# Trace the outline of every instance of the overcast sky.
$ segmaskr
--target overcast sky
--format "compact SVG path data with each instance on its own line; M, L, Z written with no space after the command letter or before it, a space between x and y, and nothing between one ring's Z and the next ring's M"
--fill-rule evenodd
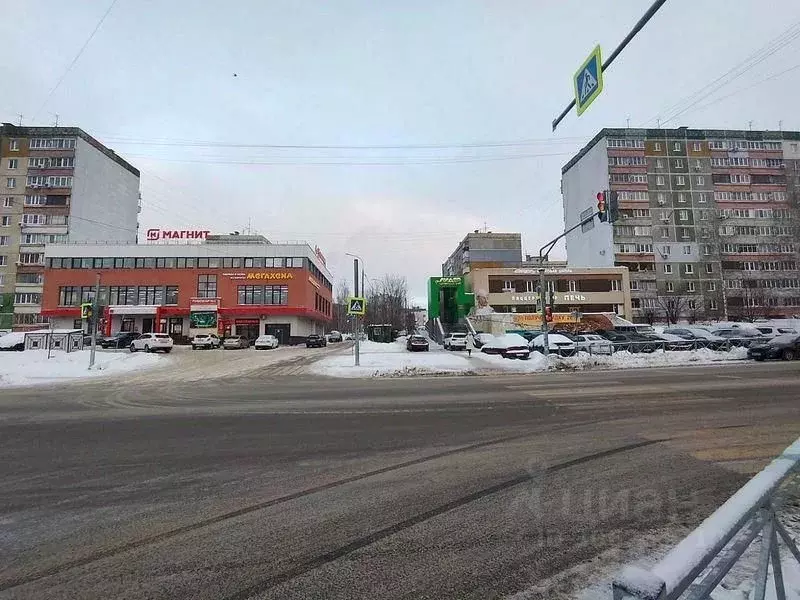
M141 231L150 227L201 228L222 231L252 229L275 241L304 239L321 247L336 278L352 274L345 251L362 255L370 278L393 272L407 276L413 297L424 298L426 277L440 273L440 265L468 230L521 231L526 250L532 252L563 229L559 188L561 166L602 127L663 123L675 110L696 102L667 126L772 129L800 129L799 91L800 5L796 0L670 0L607 71L603 93L580 119L572 112L553 135L549 124L571 98L573 72L598 42L607 56L649 5L651 0L335 0L239 0L231 3L196 0L117 0L94 36L90 36L111 4L110 0L28 0L3 3L0 26L4 52L0 67L0 120L50 126L57 112L60 124L79 126L117 151L142 171ZM721 78L713 93L669 109L771 43L759 64ZM73 68L67 69L89 39Z

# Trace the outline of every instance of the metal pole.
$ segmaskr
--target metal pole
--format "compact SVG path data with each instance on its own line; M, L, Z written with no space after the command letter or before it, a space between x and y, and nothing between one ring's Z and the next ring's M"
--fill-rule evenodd
M49 338L48 345L48 357L46 358L50 359L51 357L52 342L53 330L53 324L52 319L49 323L49 335L48 340ZM67 352L69 349L69 343L67 346Z
M354 319L353 323L355 342L354 350L355 356L355 366L360 366L360 331L359 322L360 320L358 315L353 315ZM355 257L353 262L354 268L354 296L359 297L359 266L358 259Z
M545 275L545 270L542 266L539 270L540 278L540 294L539 292L541 307L541 315L543 336L543 348L545 356L549 355L548 330L548 327L546 319L546 313L545 304L547 295Z
M98 306L100 289L100 284L101 276L99 272L96 275L96 281L94 298L92 304L92 318L90 319L91 333L91 344L89 368L90 369L94 366L96 354Z
M634 26L633 28L623 40L615 49L602 65L601 71L605 72L620 53L661 7L667 0L656 0L647 11ZM573 98L564 110L552 123L552 129L554 132L558 125L575 105L575 99Z

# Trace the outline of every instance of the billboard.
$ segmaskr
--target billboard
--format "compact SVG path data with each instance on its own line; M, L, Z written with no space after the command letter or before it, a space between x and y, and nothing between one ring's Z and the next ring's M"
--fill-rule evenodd
M217 311L191 311L189 316L190 320L190 328L217 328Z

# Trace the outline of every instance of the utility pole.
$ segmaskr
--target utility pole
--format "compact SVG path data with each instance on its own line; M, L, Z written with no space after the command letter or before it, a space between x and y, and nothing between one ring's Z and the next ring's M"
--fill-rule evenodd
M542 257L540 253L540 267L539 272L540 276L539 291L539 298L541 305L541 316L543 337L543 346L544 354L546 357L549 353L548 326L546 318L546 297L547 295L546 288L545 269L542 262Z
M355 342L355 366L360 366L360 338L359 315L353 315L353 323ZM357 258L354 258L353 264L354 268L354 297L359 297L359 263Z
M98 272L96 275L96 281L94 298L92 304L92 315L90 320L90 324L92 329L91 334L91 344L89 368L90 369L94 367L96 354L97 332L98 305L99 301L101 274Z

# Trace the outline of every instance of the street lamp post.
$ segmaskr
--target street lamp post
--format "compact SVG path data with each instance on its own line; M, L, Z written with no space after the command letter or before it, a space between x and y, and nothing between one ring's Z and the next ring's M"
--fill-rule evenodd
M359 296L359 278L358 276L359 262L361 267L361 293L365 294L365 277L364 262L361 257L352 253L345 253L346 255L354 258L354 296ZM360 319L358 315L353 315L353 325L355 341L354 349L355 359L355 366L360 366Z

